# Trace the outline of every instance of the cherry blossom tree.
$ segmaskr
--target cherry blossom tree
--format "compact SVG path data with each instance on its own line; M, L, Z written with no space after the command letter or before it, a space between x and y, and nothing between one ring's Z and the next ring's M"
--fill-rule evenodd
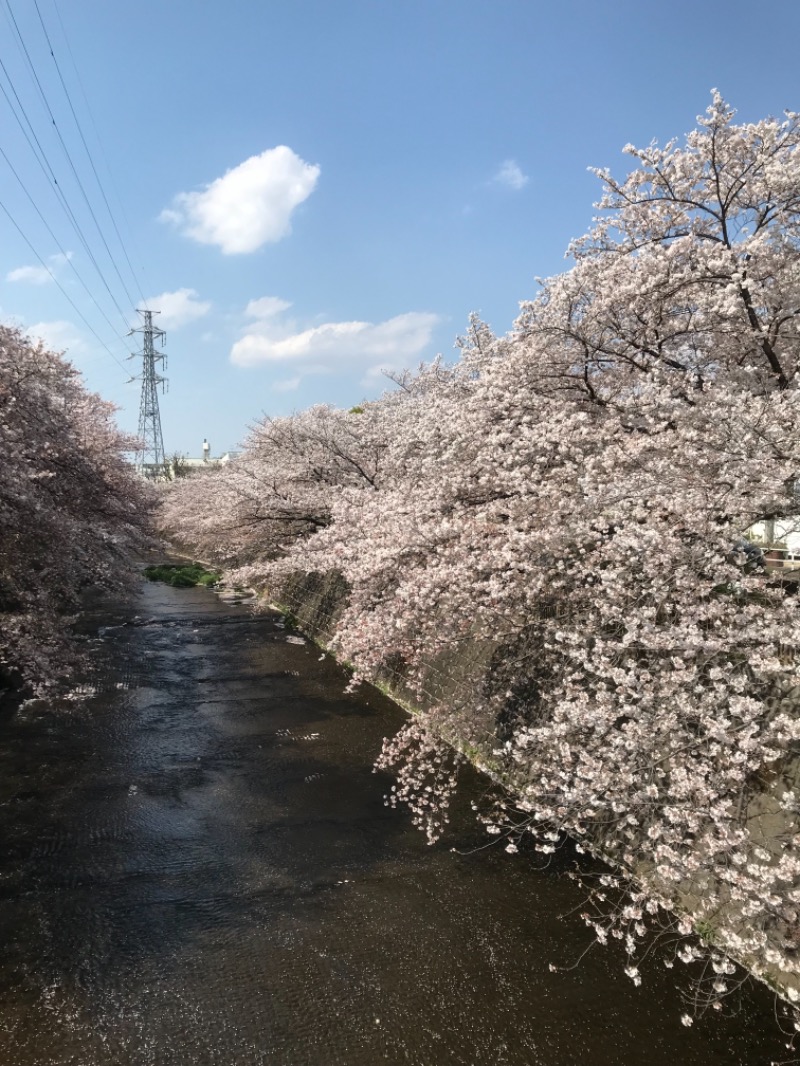
M212 470L169 487L163 498L162 520L167 530L205 557L224 565L250 566L238 576L243 580L258 580L261 566L282 557L294 545L330 524L332 500L346 485L373 492L382 475L382 459L387 444L375 431L376 421L370 408L344 412L320 405L303 413L286 418L266 419L252 428L240 458L223 468Z
M117 430L113 420L114 407L85 390L79 374L67 361L9 327L0 327L0 450L3 458L0 488L0 675L5 683L26 683L42 689L67 675L75 657L64 634L69 614L76 609L80 592L87 584L112 588L121 582L129 548L140 541L147 509L145 488L122 453L136 445Z
M726 952L797 996L800 985L800 835L797 824L800 611L795 584L768 570L743 538L756 521L800 518L800 335L800 118L736 125L734 111L715 92L709 110L683 144L627 150L638 167L623 181L598 171L604 189L594 229L572 245L573 267L543 283L506 338L473 319L456 365L434 364L400 380L398 389L352 413L323 408L256 427L242 457L207 483L171 489L165 513L168 528L274 590L295 571L342 574L350 591L332 643L364 679L396 670L422 693L432 661L463 645L495 648L486 683L438 704L421 699L426 713L385 746L380 765L398 770L400 785L392 796L408 803L432 841L443 830L453 775L437 737L477 751L515 795L488 825L514 851L524 834L547 855L566 833L612 862L631 888L621 903L614 873L594 892L585 916L599 940L623 938L636 982L647 935L654 927L676 935L676 959L709 965L701 1004L718 1005L731 982ZM682 940L694 929L705 932L705 946Z

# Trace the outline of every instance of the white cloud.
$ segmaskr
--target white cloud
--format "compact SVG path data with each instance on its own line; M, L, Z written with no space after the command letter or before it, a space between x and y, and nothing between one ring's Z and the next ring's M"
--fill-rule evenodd
M496 184L500 184L517 191L521 190L529 181L529 177L525 175L515 160L509 159L503 162L495 174L493 180Z
M161 212L160 219L176 225L183 234L201 243L219 246L224 254L237 254L253 252L265 244L278 241L291 231L290 221L293 210L310 196L316 185L320 172L319 166L306 163L287 146L278 146L251 157L199 191L179 193L174 199L172 207Z
M231 349L231 362L240 366L289 363L306 371L328 371L341 368L343 364L352 369L399 368L413 363L431 342L433 330L440 321L439 315L423 312L408 312L376 324L362 321L329 322L296 332L277 323L272 318L254 323Z
M247 305L245 312L246 316L257 319L264 319L273 317L290 308L291 303L278 297L266 296L261 298L250 301Z
M49 267L44 265L36 266L26 265L9 271L6 276L7 282L20 282L38 285L45 284L53 280L58 268L72 258L72 252L67 252L66 254L58 253L48 258Z
M85 350L85 346L81 337L74 324L66 320L53 320L40 322L24 327L24 332L34 340L38 339L42 340L48 349L58 352L65 351L73 355Z
M52 280L52 274L45 266L23 266L12 270L6 276L7 282L23 282L37 285L46 283Z
M198 293L192 288L182 288L172 292L166 292L147 300L147 306L153 310L160 312L157 323L160 327L176 329L206 315L211 307L211 303L197 299Z

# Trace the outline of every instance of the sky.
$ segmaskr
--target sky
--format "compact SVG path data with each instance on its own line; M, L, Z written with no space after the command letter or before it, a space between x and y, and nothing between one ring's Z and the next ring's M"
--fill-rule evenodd
M474 310L500 334L512 328L521 301L535 297L538 279L564 271L568 242L590 228L601 186L589 167L608 167L620 177L631 169L622 147L684 137L718 88L744 122L800 108L800 3L793 1L718 0L614 0L140 0L0 0L0 320L67 353L92 389L118 405L121 428L136 432L140 400L141 342L139 308L150 308L165 337L167 387L159 397L165 452L200 456L204 437L215 456L238 447L255 421L324 403L347 408L392 387L387 375L435 357L456 358L454 343Z

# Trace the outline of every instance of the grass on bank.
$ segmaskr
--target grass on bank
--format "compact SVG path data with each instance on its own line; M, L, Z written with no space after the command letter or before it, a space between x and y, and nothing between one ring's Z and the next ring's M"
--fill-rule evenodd
M186 588L198 586L213 587L219 583L221 575L217 572L208 570L201 563L191 563L187 564L164 564L147 566L144 571L146 578L151 581L160 581L177 588Z

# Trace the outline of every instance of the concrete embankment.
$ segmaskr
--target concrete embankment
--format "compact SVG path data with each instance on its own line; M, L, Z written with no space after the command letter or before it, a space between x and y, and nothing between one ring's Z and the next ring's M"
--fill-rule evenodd
M513 648L499 642L467 640L428 659L413 687L408 683L400 664L389 652L377 683L410 712L447 709L442 716L448 739L480 767L501 780L512 792L523 787L525 769L501 764L493 754L524 715L528 681L515 664L522 658L529 662L536 657L523 632ZM701 900L713 900L713 922L703 921L698 932L793 1004L800 998L800 982L773 963L776 955L792 960L800 949L800 922L771 917L765 924L765 948L760 958L744 957L727 946L740 930L740 919L733 915L728 887L706 878L681 883L675 892L676 912L692 914ZM753 783L740 820L749 830L753 846L762 849L778 862L786 839L798 832L797 817L781 808L781 796L792 789L800 794L800 759L795 757L783 760ZM296 620L298 627L326 648L331 641L348 595L347 584L339 574L306 573L293 575L275 596L276 603ZM648 852L647 825L640 827L638 864L623 874L647 885L654 864ZM776 711L800 714L800 684L784 692ZM602 838L592 841L594 853L615 863Z

